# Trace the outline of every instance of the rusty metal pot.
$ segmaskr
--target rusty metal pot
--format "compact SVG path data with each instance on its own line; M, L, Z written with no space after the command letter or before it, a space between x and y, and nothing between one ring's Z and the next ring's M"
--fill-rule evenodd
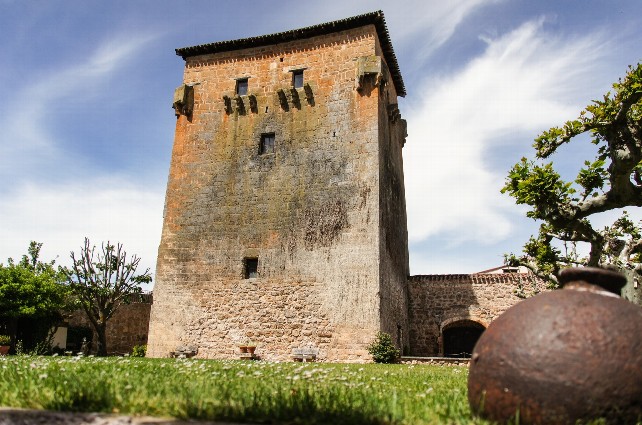
M518 415L520 424L574 424L578 420L605 418L608 423L627 424L642 420L642 308L622 299L615 295L626 282L626 278L620 273L594 268L573 268L561 271L559 280L564 289L540 294L515 305L494 321L482 335L473 350L468 381L468 398L473 412L485 418L504 423L510 421Z

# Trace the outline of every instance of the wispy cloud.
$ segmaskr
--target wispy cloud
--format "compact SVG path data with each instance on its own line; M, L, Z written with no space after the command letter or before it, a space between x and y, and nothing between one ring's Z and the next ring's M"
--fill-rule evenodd
M385 13L386 21L395 45L408 44L413 45L413 63L419 63L449 39L461 23L474 11L483 6L499 3L506 0L398 0L393 3L381 0L353 0L348 2L343 0L329 0L307 5L305 16L296 16L308 20L300 25L311 25L336 19L340 19L358 14L381 10ZM294 10L298 14L299 9L286 2L281 4L283 12L278 14L276 18L283 17L290 17ZM282 28L295 28L289 20L283 22Z
M158 36L147 34L129 35L111 38L97 47L91 55L65 68L52 70L42 79L34 81L35 75L26 76L21 81L23 85L13 87L13 98L17 102L5 103L0 109L0 126L3 130L0 145L0 167L6 175L13 175L28 168L35 168L49 161L59 161L68 156L59 150L60 140L56 140L48 126L57 116L60 122L70 121L71 117L63 112L65 103L71 101L79 103L87 102L110 91L109 81L119 69L126 67L136 56L137 52Z
M537 132L575 116L583 106L576 97L579 90L596 85L592 80L605 46L600 43L601 35L570 39L553 35L545 30L545 20L539 19L524 24L502 37L485 40L488 44L483 54L471 60L464 68L452 75L425 81L418 90L429 95L414 105L408 105L409 139L404 152L410 239L417 242L437 235L455 245L468 241L492 243L507 237L513 231L511 215L518 211L511 200L499 193L507 170L496 170L488 164L488 152L506 141L506 136L531 134L530 138L514 140L514 144L529 143Z
M386 16L396 43L411 43L415 48L413 62L419 64L434 51L450 39L457 28L471 13L482 7L498 3L504 0L455 0L443 1L439 0L433 1L411 0L406 2L392 13Z

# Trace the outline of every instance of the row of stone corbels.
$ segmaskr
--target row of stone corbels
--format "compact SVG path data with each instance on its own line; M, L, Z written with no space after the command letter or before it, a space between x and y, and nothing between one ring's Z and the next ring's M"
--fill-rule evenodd
M245 114L248 108L252 113L258 113L258 104L256 94L240 95L233 96L225 94L223 96L224 106L225 112L229 115L235 111L242 114Z
M304 99L310 106L314 106L314 91L312 83L307 83L301 88L279 88L276 92L277 101L283 110L287 111L292 107L300 108ZM224 110L228 115L236 112L244 115L248 110L254 113L258 113L258 95L251 93L247 95L238 95L224 94L222 98L224 102Z
M301 101L303 97L310 106L314 106L314 91L311 83L304 83L304 85L302 89L292 87L290 88L281 88L277 90L277 94L280 105L282 109L287 111L292 105L298 109L301 109Z

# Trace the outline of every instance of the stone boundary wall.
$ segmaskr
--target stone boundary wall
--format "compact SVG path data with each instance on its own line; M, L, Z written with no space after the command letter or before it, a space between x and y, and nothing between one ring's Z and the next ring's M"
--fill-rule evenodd
M107 323L107 347L109 355L124 354L131 353L132 348L136 345L140 345L147 344L149 321L152 302L152 294L142 294L138 301L134 301L130 304L125 304L119 307L115 314ZM92 325L83 310L75 310L68 321L69 327L80 327L93 329ZM97 339L95 333L93 338L94 344ZM93 349L95 352L95 345Z
M502 273L500 274L463 274L441 275L423 275L411 276L408 281L409 291L410 356L443 356L443 344L442 340L443 330L450 326L455 326L459 323L474 322L486 327L503 312L523 299L545 290L547 285L531 273Z

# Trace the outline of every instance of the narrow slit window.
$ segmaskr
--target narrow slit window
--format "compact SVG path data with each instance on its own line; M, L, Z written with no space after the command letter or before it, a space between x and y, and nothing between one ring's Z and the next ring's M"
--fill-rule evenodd
M242 78L236 80L236 94L242 96L247 95L248 91L248 78Z
M305 70L301 69L300 70L296 70L292 71L292 75L293 87L296 88L303 88L304 82L304 71Z
M244 260L245 266L244 275L245 279L250 279L259 277L258 276L258 258L247 258Z
M272 153L274 152L275 138L275 133L265 133L261 135L259 151L260 155Z

